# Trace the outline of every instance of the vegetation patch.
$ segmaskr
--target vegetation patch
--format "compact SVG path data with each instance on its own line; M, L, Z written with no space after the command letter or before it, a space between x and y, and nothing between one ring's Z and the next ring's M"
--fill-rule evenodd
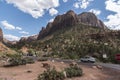
M7 58L6 63L2 66L7 67L9 67L21 65L31 64L35 62L32 58L28 57L23 58L23 56L19 54L7 54L6 56Z
M31 64L35 63L35 62L32 58L28 57L25 58L26 62L26 63Z
M66 76L69 78L82 76L83 72L81 68L79 66L76 65L72 66L71 66L67 68L66 67L64 71L66 72Z
M21 65L25 65L26 64L26 60L22 58L22 56L18 54L7 54L6 57L7 55L8 59L6 63L7 64L2 65L5 67L8 67Z
M51 68L47 68L47 70L43 72L43 73L39 75L37 80L64 80L66 78L79 77L83 75L83 70L77 65L72 65L74 66L70 66L64 69L63 71L59 72L54 68L50 69Z
M54 67L53 69L48 69L41 74L39 75L37 80L64 80L64 78L65 78L63 73L61 72L56 71Z

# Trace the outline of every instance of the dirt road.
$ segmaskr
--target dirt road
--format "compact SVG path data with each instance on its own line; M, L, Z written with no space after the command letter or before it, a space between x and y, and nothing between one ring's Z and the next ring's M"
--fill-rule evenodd
M0 67L0 80L36 80L38 75L42 73L45 69L42 67L42 63L44 62L36 62L33 64L29 64L21 66L13 67L8 68ZM84 73L82 77L80 77L69 79L65 79L68 80L120 80L120 71L115 70L113 69L107 68L99 69L92 66L92 65L90 66L82 64L78 65L82 68ZM45 63L49 63L51 66L55 66L58 71L60 71L64 69L65 67L69 66L69 64L61 62L59 62L53 61L55 62L50 61L46 61ZM28 72L29 71L31 72Z

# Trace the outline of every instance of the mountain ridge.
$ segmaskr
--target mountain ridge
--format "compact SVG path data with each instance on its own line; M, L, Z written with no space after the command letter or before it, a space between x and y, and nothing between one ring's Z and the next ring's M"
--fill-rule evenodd
M70 10L69 11L62 15L60 15L56 16L53 22L47 24L46 28L42 28L42 30L40 31L37 39L39 40L53 33L58 30L63 29L63 28L73 26L80 23L85 24L90 26L94 26L99 27L104 29L108 29L107 28L102 21L98 19L95 15L96 14L94 14L90 12L84 12L80 14L77 15L74 11Z

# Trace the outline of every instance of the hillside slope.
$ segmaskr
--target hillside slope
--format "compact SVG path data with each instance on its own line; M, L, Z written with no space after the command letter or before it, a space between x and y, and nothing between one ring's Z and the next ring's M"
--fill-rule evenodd
M115 31L107 30L105 31L104 29L92 26L88 26L83 24L77 24L76 26L72 27L65 28L61 30L59 30L51 35L41 40L30 42L32 43L23 43L23 45L29 49L34 49L36 51L44 51L44 52L46 56L55 57L67 58L74 59L78 59L86 55L90 55L95 57L100 60L104 60L102 56L104 55L102 54L107 54L108 58L108 61L112 62L116 62L115 59L115 54L120 53L120 31ZM17 45L15 46L20 48L22 48L22 43Z
M11 48L6 47L1 41L0 44L0 55L3 54L10 53L11 54L15 53L15 51L10 49Z

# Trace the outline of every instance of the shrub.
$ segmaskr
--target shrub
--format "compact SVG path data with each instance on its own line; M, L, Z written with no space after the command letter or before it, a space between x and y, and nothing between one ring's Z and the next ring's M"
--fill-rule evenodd
M32 58L26 57L25 59L26 63L31 64L35 62Z
M38 76L38 80L64 80L64 78L65 78L63 73L61 72L57 72L55 69L55 68L51 69L48 69Z
M69 78L73 77L77 77L82 76L83 72L81 68L79 66L76 65L72 66L71 66L67 68L66 67L64 71L66 72L66 76Z
M13 58L11 59L7 62L8 63L3 66L5 67L9 67L21 65L25 65L26 63L27 62L23 59L16 59L18 58L15 59Z
M8 62L4 65L3 66L5 67L9 67L21 65L26 65L27 63L31 64L35 62L32 58L28 57L24 58L22 58L22 56L18 54L9 54L5 55L9 58Z
M21 65L25 65L26 63L26 61L20 56L22 55L14 54L8 54L7 56L9 59L7 63L8 64L2 65L5 67L9 67Z

